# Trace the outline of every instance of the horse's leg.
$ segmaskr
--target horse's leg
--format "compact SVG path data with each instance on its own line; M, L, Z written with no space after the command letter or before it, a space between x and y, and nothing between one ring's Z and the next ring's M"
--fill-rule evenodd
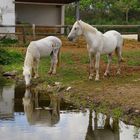
M58 61L58 57L59 49L57 49L53 51L53 67L52 74L56 74L56 69Z
M34 67L34 71L35 75L34 78L38 78L39 76L38 71L39 59L35 59L34 65L35 63Z
M96 74L95 81L98 81L99 79L99 69L100 57L100 53L98 51L96 54L96 60L95 64Z
M53 68L53 51L50 56L51 56L51 64L50 69L48 73L48 74L52 74Z
M89 73L89 80L92 80L94 74L93 73L94 64L93 59L93 54L89 53L90 64Z
M122 51L121 47L117 47L116 49L116 53L118 57L118 62L117 75L120 75L121 69L120 70L120 65L123 60L122 55Z
M107 55L108 57L108 62L106 70L104 74L104 76L108 76L110 71L110 65L112 61L112 54L111 53Z
M36 64L35 60L33 60L33 64L32 71L32 77L36 76L35 75L35 64L36 66L35 62Z

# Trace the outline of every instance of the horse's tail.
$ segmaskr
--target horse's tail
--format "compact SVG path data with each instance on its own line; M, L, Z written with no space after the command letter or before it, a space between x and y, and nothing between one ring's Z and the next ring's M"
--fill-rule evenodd
M122 51L120 47L116 47L115 52L117 56L118 57L120 62L124 62L125 61L123 57L122 56Z
M58 63L57 61L57 65L59 68L60 64L60 47L57 54Z

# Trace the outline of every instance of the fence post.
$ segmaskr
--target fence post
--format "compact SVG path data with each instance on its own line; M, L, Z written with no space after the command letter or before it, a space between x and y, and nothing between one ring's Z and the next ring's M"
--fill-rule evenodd
M22 30L23 38L23 43L26 44L26 39L25 34L25 30L24 26L22 26Z
M69 26L65 26L64 31L64 35L66 35L67 36L69 32Z
M140 26L138 26L138 37L137 39L140 43Z
M36 38L35 28L35 24L32 24L32 28L33 40L37 39Z

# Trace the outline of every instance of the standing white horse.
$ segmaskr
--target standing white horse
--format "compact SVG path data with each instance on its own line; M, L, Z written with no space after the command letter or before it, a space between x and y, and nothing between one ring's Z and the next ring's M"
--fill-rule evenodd
M62 45L62 43L60 39L54 36L49 36L47 37L36 41L32 41L29 45L27 49L25 60L24 62L23 73L25 79L25 83L27 87L28 85L29 87L32 76L33 71L34 73L34 78L35 78L39 77L38 72L38 65L41 57L43 57L51 55L51 65L50 69L48 73L51 74L56 74L56 69L59 58L59 54L60 48Z
M104 74L104 76L110 75L109 74L109 70L110 64L112 60L112 54L114 50L115 50L118 57L118 67L117 74L120 74L120 63L122 60L122 53L123 39L120 33L114 30L107 31L107 32L103 34L95 28L88 24L80 20L75 22L68 36L68 38L70 41L74 41L78 36L82 35L85 37L87 44L87 49L89 54L90 62L90 70L89 79L92 79L93 75L93 58L95 54L96 59L95 63L96 75L95 80L98 81L99 79L99 69L100 55L103 54L107 54L108 56L108 62L106 70Z

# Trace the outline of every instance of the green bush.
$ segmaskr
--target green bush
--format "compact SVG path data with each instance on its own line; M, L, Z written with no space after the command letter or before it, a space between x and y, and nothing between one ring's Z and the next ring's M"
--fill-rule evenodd
M21 61L22 58L23 60L23 58L22 54L19 53L15 51L8 51L2 48L0 48L0 65L7 65L13 63L15 63Z
M18 43L18 40L16 39L6 38L1 40L0 41L0 45L5 46L13 45L14 44Z

